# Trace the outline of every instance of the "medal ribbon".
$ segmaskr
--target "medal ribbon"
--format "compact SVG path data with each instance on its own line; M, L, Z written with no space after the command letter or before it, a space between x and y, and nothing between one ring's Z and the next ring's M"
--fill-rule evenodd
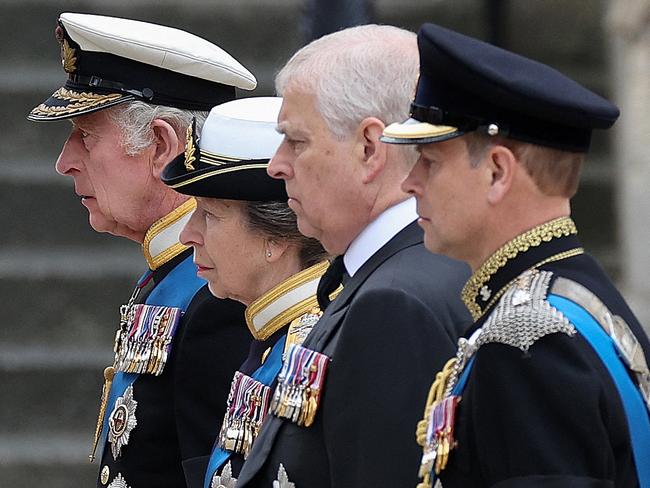
M298 425L309 427L313 422L319 402L329 360L328 356L310 349L294 344L289 347L286 359L278 379L278 384L271 403L271 412L278 417L290 420Z
M243 389L238 387L234 382L241 382L242 377L253 380L258 384L265 386L264 391L266 397L261 399L261 405L268 405L270 394L270 386L278 375L279 372L282 367L282 359L286 336L284 336L276 342L263 365L259 368L249 377L240 372L236 372L233 381L229 395L228 402L229 407L226 413L227 417L231 411L235 412L237 405L233 405L237 400L236 394L243 395ZM225 464L232 454L232 451L225 450L220 445L221 433L218 440L211 454L204 480L204 488L210 488L211 480L218 470ZM257 413L256 418L264 419L267 412L260 409ZM250 406L250 402L244 402L243 399L239 405ZM255 383L251 381L249 387L254 387ZM231 416L227 421L232 422L234 420ZM227 423L225 418L222 430L226 423Z
M170 271L152 290L145 301L145 304L173 307L177 308L184 312L200 288L207 283L196 275L196 266L191 255ZM108 419L118 397L122 396L128 387L136 381L139 373L129 373L118 371L115 375L111 386L104 417L100 439L107 439ZM145 287L152 278L152 273L149 269L139 280L136 287L138 291Z

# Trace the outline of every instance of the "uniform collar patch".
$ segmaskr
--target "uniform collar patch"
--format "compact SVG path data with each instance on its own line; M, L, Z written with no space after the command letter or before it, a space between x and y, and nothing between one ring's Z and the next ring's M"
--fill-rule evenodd
M320 279L328 267L328 262L324 261L293 275L289 278L275 287L253 302L247 308L245 314L247 324L254 338L258 340L266 340L274 333L294 320L318 306L316 295L317 286Z
M180 243L180 233L196 207L196 200L190 199L153 224L147 232L143 244L143 253L151 270L155 270L171 260L187 249L187 247Z

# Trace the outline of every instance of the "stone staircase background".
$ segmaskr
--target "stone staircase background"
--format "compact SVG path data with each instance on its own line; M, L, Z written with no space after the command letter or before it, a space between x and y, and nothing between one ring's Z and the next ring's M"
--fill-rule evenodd
M274 71L303 43L299 27L301 0L187 0L180 2L167 0L59 1L37 0L0 0L0 98L3 107L0 122L0 226L6 230L0 237L0 290L2 298L0 337L0 487L92 487L98 466L86 462L96 418L102 368L109 363L119 304L126 300L143 264L137 245L111 236L94 233L87 224L87 213L74 194L71 180L56 175L53 165L70 125L66 123L33 124L24 119L27 112L61 84L64 78L53 30L58 13L65 11L96 13L142 19L183 28L220 44L258 76L260 85L253 95L271 95ZM508 47L557 67L602 94L610 94L603 26L604 0L547 0L532 2L509 2ZM617 274L617 246L613 178L609 136L597 133L574 210L584 243L603 261L610 272ZM432 21L483 38L487 32L483 0L428 1L420 0L379 0L374 3L375 20L416 30L423 21Z

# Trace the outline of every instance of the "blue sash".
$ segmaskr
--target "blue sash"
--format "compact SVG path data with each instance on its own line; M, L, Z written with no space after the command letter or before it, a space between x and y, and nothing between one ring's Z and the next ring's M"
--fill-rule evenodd
M286 336L281 337L273 347L264 364L251 375L252 378L267 386L270 386L279 373L282 366L282 358ZM212 451L206 472L204 482L204 488L209 488L214 474L225 464L233 453L217 447L215 442L215 447Z
M564 314L593 348L609 371L619 393L626 415L639 484L641 488L650 488L650 420L648 411L636 384L631 379L627 369L617 352L614 343L610 337L587 311L573 302L563 297L555 295L548 295L548 302Z
M618 354L611 338L586 310L566 298L555 295L549 295L548 300L550 304L563 313L592 347L607 368L618 390L626 415L640 488L650 488L650 420L646 406L636 384L631 380L626 367ZM475 354L468 362L452 392L455 395L461 395L465 387L475 360ZM435 482L436 476L433 471L430 478Z
M157 305L175 307L185 311L198 291L207 282L196 275L196 268L191 255L171 270L152 290L145 301L146 305ZM132 373L116 372L111 388L106 409L102 432L100 439L105 443L108 430L108 419L118 397L122 396L128 387L135 382L140 374ZM148 271L140 278L139 283L152 272Z

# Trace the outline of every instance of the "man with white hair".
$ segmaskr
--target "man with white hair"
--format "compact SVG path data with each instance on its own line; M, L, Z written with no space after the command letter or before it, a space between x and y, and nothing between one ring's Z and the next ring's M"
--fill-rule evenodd
M158 488L186 486L186 480L202 479L204 468L202 460L210 452L225 404L232 374L245 356L249 341L241 305L233 301L215 299L197 274L190 251L178 241L180 231L197 204L167 187L158 179L165 165L183 151L193 117L199 127L212 106L235 98L235 88L254 89L257 80L243 66L216 45L183 31L137 21L91 15L65 13L60 16L56 32L68 81L27 117L35 121L71 120L72 130L55 165L58 173L74 178L76 192L89 213L90 227L141 243L148 267L120 312L119 329L115 339L115 363L104 371L105 383L90 461L100 443L104 443L97 486L115 488Z
M453 351L453 342L469 320L458 295L469 270L454 260L427 254L416 221L415 203L399 186L417 157L413 150L385 145L378 141L386 124L403 118L416 83L418 64L415 34L390 26L367 25L343 30L314 41L296 53L276 77L276 89L284 98L277 126L285 138L267 169L271 176L285 180L290 207L295 211L301 233L319 239L328 252L337 256L318 286L319 301L326 311L303 345L288 349L271 407L271 413L239 476L238 487L291 487L342 487L414 486L419 458L418 449L408 425L422 414L417 402L425 399L428 390L417 382L427 377L427 369L434 364L441 366ZM343 289L330 304L331 294L342 281Z

